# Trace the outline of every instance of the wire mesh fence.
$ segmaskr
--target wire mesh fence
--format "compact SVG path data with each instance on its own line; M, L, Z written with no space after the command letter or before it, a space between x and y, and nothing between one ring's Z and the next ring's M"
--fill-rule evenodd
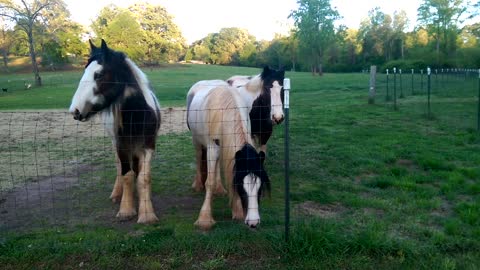
M459 129L468 130L475 130L479 128L478 123L479 89L479 71L475 69L431 69L429 75L427 69L421 70L399 70L394 71L390 70L377 73L377 92L376 103L390 106L394 109L398 109L404 113L409 113L414 117L425 117L436 120L445 125Z
M126 221L115 218L120 206L109 199L117 174L115 152L111 139L101 119L96 117L87 122L76 122L69 112L58 110L40 110L38 111L0 111L0 147L1 151L0 162L0 231L6 233L13 231L27 231L45 228L72 228L81 225L94 226L133 227L136 223L136 218ZM186 111L184 107L174 107L161 110L162 122L156 148L156 153L152 162L152 198L154 209L161 222L171 222L172 219L193 224L197 218L204 198L204 192L193 192L192 183L195 176L195 152L192 142L192 136L186 125ZM262 206L266 205L265 209L261 209L262 223L271 224L283 224L283 219L279 213L284 213L277 206L283 199L283 169L284 152L282 141L283 131L279 127L268 150L266 165L273 187L273 199L262 200ZM217 223L231 222L231 211L227 196L216 196L213 209Z

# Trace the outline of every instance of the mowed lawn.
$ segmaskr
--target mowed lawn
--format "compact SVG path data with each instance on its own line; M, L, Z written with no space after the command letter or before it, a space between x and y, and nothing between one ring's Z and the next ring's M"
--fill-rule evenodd
M0 269L32 268L51 269L118 269L358 269L480 269L480 137L474 128L459 128L441 117L425 118L420 105L422 96L408 96L400 101L400 110L394 111L391 105L382 101L374 105L367 105L368 74L326 74L320 77L305 73L286 72L292 83L290 114L290 169L292 214L290 242L284 240L283 170L284 154L284 125L277 127L268 147L267 169L272 179L272 193L261 201L262 222L258 230L250 230L245 225L230 221L226 198L219 198L215 203L215 213L218 223L209 233L200 232L192 225L199 212L185 213L181 209L169 211L156 225L136 225L129 229L106 225L88 224L71 228L43 228L28 232L0 232ZM9 85L9 92L0 94L0 110L67 109L82 72L42 73L45 87L25 90L22 81L32 79L30 74L0 75L0 85ZM201 195L190 190L194 156L189 132L159 137L157 153L163 157L153 164L153 190L155 194L203 199ZM176 66L145 70L163 107L184 106L186 92L195 81L203 79L224 79L235 74L257 74L261 69L194 65ZM447 102L435 104L434 115L449 115L449 110L458 111L456 105ZM463 98L468 111L473 111L476 98ZM114 177L115 170L105 172ZM469 121L473 123L477 120L472 115ZM201 209L199 204L191 207Z

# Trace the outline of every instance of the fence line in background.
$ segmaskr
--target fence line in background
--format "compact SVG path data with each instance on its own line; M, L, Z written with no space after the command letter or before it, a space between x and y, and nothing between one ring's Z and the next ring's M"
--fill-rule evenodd
M401 69L393 68L393 80L390 80L390 70L386 69L383 76L375 76L375 92L372 98L371 86L372 74L370 78L368 100L369 104L374 103L376 98L380 95L385 95L384 99L387 104L391 102L394 110L399 110L402 106L416 106L415 104L421 103L421 95L425 96L423 113L428 119L433 119L437 116L442 116L443 110L438 108L442 106L457 106L456 112L460 117L467 112L462 112L462 103L466 103L469 117L463 117L462 121L472 121L471 106L471 101L476 104L475 112L472 112L476 121L469 122L470 127L474 128L480 133L480 69L433 69L429 67L425 70L421 69L416 72L411 68L410 97L417 97L403 100L408 96L404 90L403 79L404 73ZM455 115L446 114L444 116L453 123ZM478 91L475 83L472 87L475 79L478 80ZM397 99L397 86L400 94L398 97L401 101ZM389 90L393 86L393 93ZM370 69L372 71L373 65ZM441 103L445 105L438 105Z

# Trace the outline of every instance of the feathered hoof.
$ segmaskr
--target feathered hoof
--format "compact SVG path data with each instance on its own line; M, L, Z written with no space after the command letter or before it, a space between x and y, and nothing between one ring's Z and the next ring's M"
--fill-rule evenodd
M227 193L226 189L222 186L224 185L219 184L221 185L217 185L214 190L214 194L217 195L226 195Z
M121 193L120 195L114 194L112 193L109 198L113 203L119 203L121 199L121 195L122 197Z
M150 213L146 214L140 214L138 218L137 223L142 224L151 224L157 222L159 220L155 214L156 213Z
M200 192L204 190L205 189L204 185L197 181L194 181L192 184L192 189L196 192Z
M199 219L193 224L202 230L206 231L211 229L215 224L216 223L213 219L209 219L201 220Z
M123 221L125 220L129 220L133 218L137 214L135 210L134 209L132 210L126 210L128 211L121 210L117 213L116 217L121 220Z

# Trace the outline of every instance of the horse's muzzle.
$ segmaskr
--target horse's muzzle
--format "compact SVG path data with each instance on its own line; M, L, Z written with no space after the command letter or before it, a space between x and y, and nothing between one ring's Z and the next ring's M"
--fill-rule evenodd
M277 117L273 116L272 119L273 124L276 125L281 124L283 122L284 118L283 114L281 117Z
M90 114L85 115L85 116L81 114L79 110L77 109L76 108L74 112L72 112L72 113L74 120L77 120L83 122L87 120L88 120L88 119L90 115Z

